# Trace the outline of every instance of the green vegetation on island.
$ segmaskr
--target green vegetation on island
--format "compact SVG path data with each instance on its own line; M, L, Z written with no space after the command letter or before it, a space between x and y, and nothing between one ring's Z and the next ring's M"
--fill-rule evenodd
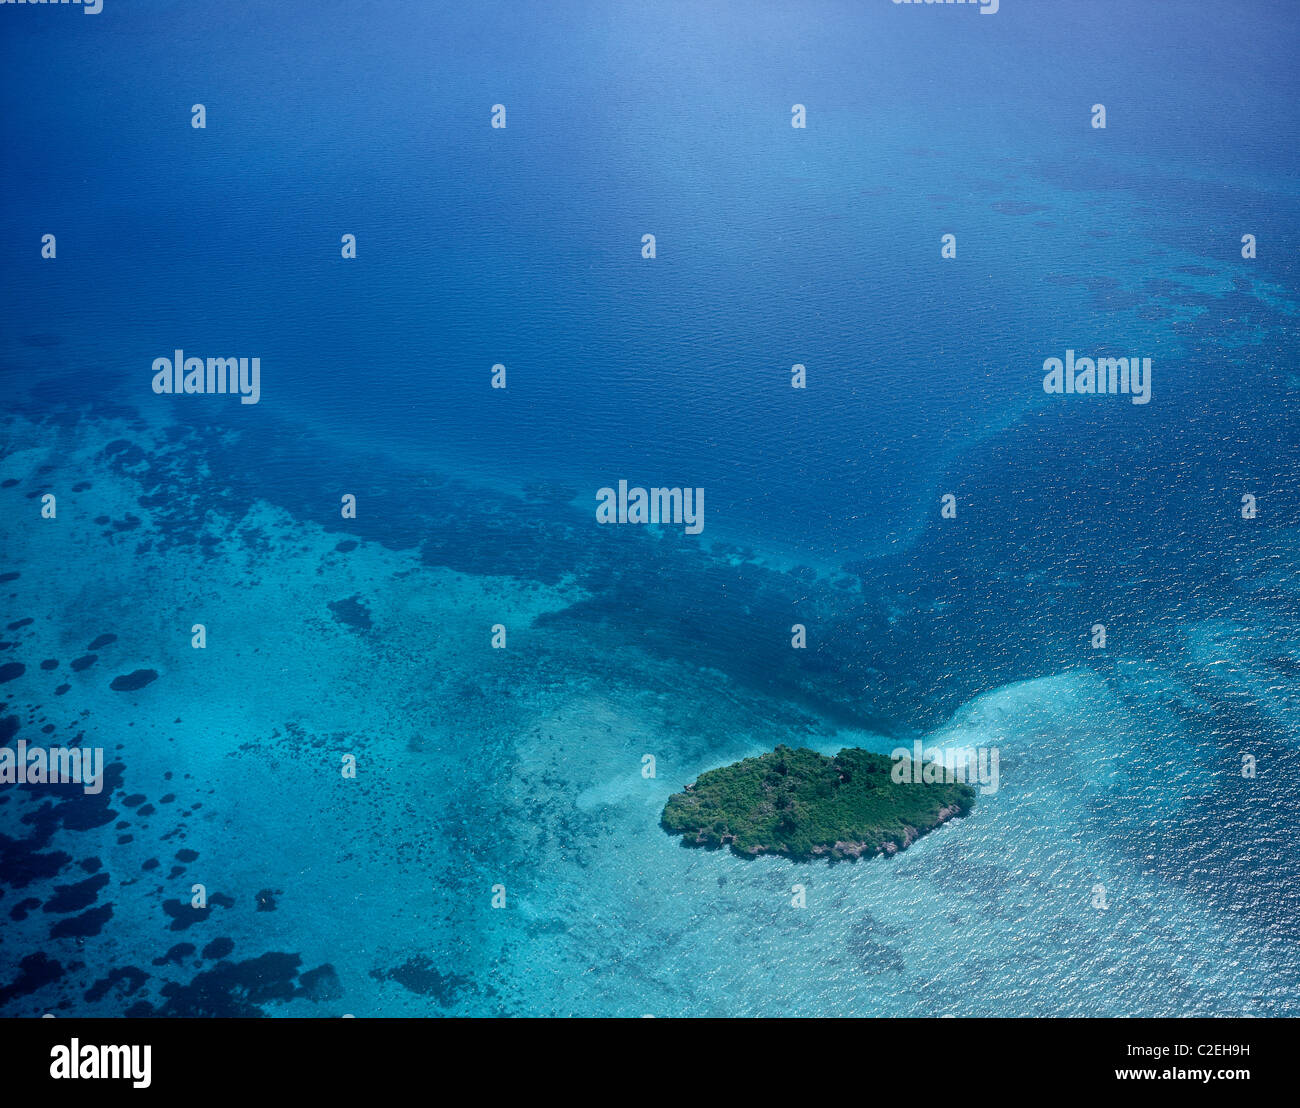
M695 784L669 797L660 822L670 832L684 835L688 844L715 847L729 844L734 852L748 856L774 852L800 860L824 854L837 859L879 853L893 854L950 818L968 813L977 793L969 784L895 782L891 758L855 748L844 749L834 757L781 745L773 752L703 773Z

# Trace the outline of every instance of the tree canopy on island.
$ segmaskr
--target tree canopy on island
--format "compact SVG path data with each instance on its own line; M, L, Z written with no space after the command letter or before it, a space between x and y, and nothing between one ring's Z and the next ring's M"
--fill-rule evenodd
M805 748L795 749L782 745L771 752L702 774L696 783L669 798L660 821L669 832L685 835L687 844L714 847L729 845L737 854L777 853L799 859L822 855L839 858L878 853L893 853L950 818L968 813L977 795L970 785L952 782L897 782L890 776L894 764L885 756L850 747L831 758Z

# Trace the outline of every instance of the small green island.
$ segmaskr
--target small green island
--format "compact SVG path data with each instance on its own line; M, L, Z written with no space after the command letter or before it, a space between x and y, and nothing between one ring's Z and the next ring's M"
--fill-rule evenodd
M669 798L660 821L667 831L685 836L686 844L713 847L728 845L738 855L780 854L796 860L824 856L836 859L895 853L951 818L967 814L975 802L975 788L963 783L896 783L892 777L893 761L888 757L851 747L833 757L782 745L772 752L702 774L697 781Z

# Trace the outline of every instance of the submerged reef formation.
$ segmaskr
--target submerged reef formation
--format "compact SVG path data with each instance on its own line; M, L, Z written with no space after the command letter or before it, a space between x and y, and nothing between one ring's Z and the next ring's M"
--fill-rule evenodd
M824 855L837 858L896 853L948 819L966 814L975 803L975 788L962 783L916 781L895 779L891 758L856 748L845 749L833 757L780 745L775 751L701 774L697 782L669 798L660 821L667 831L684 835L686 844L717 847L727 844L743 857L775 852L797 860Z

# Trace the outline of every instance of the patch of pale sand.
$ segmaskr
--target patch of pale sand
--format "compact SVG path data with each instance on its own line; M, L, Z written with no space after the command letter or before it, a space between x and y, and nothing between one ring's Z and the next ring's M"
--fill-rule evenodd
M106 660L90 670L74 696L98 709L132 698L143 710L154 694L189 695L202 706L203 742L185 745L198 756L222 757L250 737L261 737L290 720L311 732L344 731L377 738L396 738L411 725L392 711L393 704L426 696L441 675L475 678L488 665L492 625L506 625L509 651L527 653L535 617L583 598L579 589L557 590L510 578L474 577L420 564L417 554L363 542L348 555L333 552L343 535L297 520L266 502L251 502L239 520L208 513L207 530L226 539L217 557L180 547L110 556L155 536L153 513L137 504L142 487L92 461L102 444L92 442L43 479L52 489L91 479L92 491L60 498L58 519L16 527L10 561L34 569L13 585L32 594L29 611L42 626L59 629L61 655L83 648L91 626L119 634L110 669L155 668L162 675L155 684L132 694L109 692ZM108 553L93 514L122 518L129 512L142 520L142 525L118 537ZM328 605L355 596L368 608L373 627L367 631L345 625ZM260 529L271 552L231 536ZM190 641L195 623L206 627L207 648L195 649ZM399 743L383 743L375 754L402 750ZM28 461L45 458L40 451L26 451ZM108 427L104 440L127 431Z
M600 629L592 627L585 647L616 663L601 681L591 678L591 667L575 660L571 668L584 675L566 688L546 689L529 724L520 728L514 773L506 785L510 818L505 832L526 863L512 888L512 901L525 927L503 923L488 938L504 951L497 987L526 1008L533 990L544 986L560 1012L640 1014L641 1008L627 1009L626 983L635 978L648 1011L668 1012L696 987L691 982L673 979L676 937L692 926L679 895L693 889L713 906L718 877L734 859L684 849L658 825L666 798L705 769L766 751L783 741L821 747L831 729L802 710L728 682L718 673L703 674L697 666L650 657L625 643L602 649ZM655 777L643 776L645 754L654 756ZM760 875L757 867L738 875L741 887ZM736 920L716 920L725 929Z
M901 1001L872 990L916 987L916 1012L943 1011L952 999L925 1000L925 980L950 970L943 950L979 951L971 966L1001 977L993 989L1017 992L1026 1011L1052 1011L1066 985L1118 1015L1131 1009L1125 981L1142 982L1143 1003L1151 1004L1156 980L1195 972L1207 987L1231 987L1216 970L1224 941L1249 942L1239 929L1208 915L1188 894L1159 882L1093 828L1092 801L1124 788L1123 761L1139 753L1142 723L1101 679L1087 672L1009 684L976 698L925 739L925 746L1000 747L1000 791L980 798L973 814L926 837L897 858L833 867L800 866L778 859L745 862L722 853L684 851L657 827L658 810L676 784L640 780L638 751L662 722L644 700L619 689L574 699L530 739L537 771L516 781L518 810L542 812L541 827L552 828L566 815L572 824L567 840L536 834L530 916L564 923L562 934L540 933L515 949L507 975L521 991L542 972L565 979L562 993L577 1012L591 1011L619 994L612 982L636 968L650 1008L727 1011L728 996L781 995L798 1005L820 995L824 1011L862 1012ZM904 956L905 977L865 981L845 974L841 953L857 940L861 914L869 911ZM765 750L782 741L756 699L752 714L734 713L731 725ZM752 944L756 956L749 966L717 966L716 948L740 942ZM1115 934L1141 935L1142 941L1126 942L1118 963L1095 964L1081 950L1113 951ZM792 880L812 890L808 916L785 912ZM1060 919L1060 934L1009 927L1008 919ZM781 937L793 927L808 934L798 959ZM846 735L829 729L801 745L830 748ZM1109 911L1091 906L1096 885L1105 886ZM1005 877L986 888L992 867ZM659 745L670 752L675 743L666 733ZM973 884L959 879L969 865ZM1013 968L1032 958L1032 970Z
M1114 950L1113 934L1142 934L1142 943L1121 943L1118 962L1100 966L1081 963L1076 967L1081 986L1104 992L1106 1009L1118 1015L1130 1012L1121 990L1107 991L1106 978L1155 979L1161 974L1177 976L1193 966L1205 977L1185 994L1193 997L1220 964L1224 942L1252 945L1252 937L1235 922L1210 916L1191 893L1157 880L1145 865L1117 851L1114 842L1094 828L1093 806L1100 801L1117 806L1150 802L1152 781L1158 781L1168 818L1176 818L1180 794L1198 782L1180 780L1179 766L1153 763L1146 745L1148 716L1127 709L1116 690L1094 674L1078 672L1020 682L996 689L962 706L950 721L925 738L925 746L1000 748L1000 790L979 797L973 814L917 845L959 860L965 854L997 859L1009 878L994 894L994 914L1060 919L1064 927L1103 937L1102 950ZM957 930L947 936L942 914L929 921L897 919L897 904L883 916L902 926L921 927L929 942L967 942ZM925 850L911 849L904 867L924 878ZM1109 907L1100 910L1092 902L1100 887Z
M1148 727L1145 717L1129 709L1112 684L1088 670L1016 682L981 694L960 707L949 721L922 738L923 749L999 751L998 791L980 796L976 806L991 823L1012 812L1039 827L1061 825L1063 838L1072 837L1069 828L1088 818L1089 806L1098 799L1125 792L1135 779L1146 777L1151 767L1142 760ZM1009 791L1015 795L1015 808L998 802ZM1177 796L1166 798L1171 807L1177 806Z
M346 555L333 551L343 535L298 522L268 503L252 502L238 521L208 516L207 529L228 539L214 558L185 549L134 551L157 532L151 511L139 507L140 483L93 461L105 440L132 436L126 427L107 426L96 441L83 436L43 482L56 489L91 479L90 492L60 499L58 519L19 527L11 555L45 632L78 643L105 629L119 635L114 655L74 679L74 690L49 708L89 711L88 741L112 749L123 738L128 791L182 793L180 807L202 798L182 845L200 850L200 861L162 895L187 900L194 880L237 898L238 909L219 913L214 932L236 938L236 957L265 949L272 933L304 953L304 969L329 960L345 975L346 1000L369 1011L381 1003L427 1008L429 1002L390 985L382 994L368 976L374 949L408 950L432 899L427 855L455 853L420 821L424 802L436 816L462 753L464 714L446 691L477 684L507 654L488 645L492 622L507 624L511 657L527 652L533 618L582 598L576 590L554 590L515 580L473 577L419 564L418 554L364 542ZM151 880L119 895L117 922L106 929L100 949L112 951L116 927L159 928L161 914ZM107 852L114 872L139 873L141 861L159 851L153 834ZM373 628L363 631L337 621L327 605L355 595L369 608ZM142 520L107 556L96 514L124 518L128 511ZM109 690L110 676L136 668L156 668L159 680L131 694ZM287 890L276 914L241 912L266 887ZM341 918L364 934L356 951L338 949ZM35 449L11 455L6 468L46 463L49 452ZM359 826L392 843L408 838L407 850L377 850ZM345 752L358 758L358 778L345 780L339 768ZM268 549L229 538L249 529L259 529ZM207 626L207 648L191 647L192 624ZM509 730L499 711L474 723ZM153 818L157 831L176 815L164 812Z
M561 792L577 812L592 812L618 805L661 808L668 796L709 768L763 752L780 742L802 745L824 745L827 726L794 705L775 705L769 697L731 682L724 674L685 663L651 657L624 643L612 648L619 661L616 674L595 679L576 657L563 667L583 675L562 688L548 688L516 744L519 771L513 783L514 804L524 809L536 799L536 781L546 776L549 793ZM602 632L593 626L590 633L598 643Z

